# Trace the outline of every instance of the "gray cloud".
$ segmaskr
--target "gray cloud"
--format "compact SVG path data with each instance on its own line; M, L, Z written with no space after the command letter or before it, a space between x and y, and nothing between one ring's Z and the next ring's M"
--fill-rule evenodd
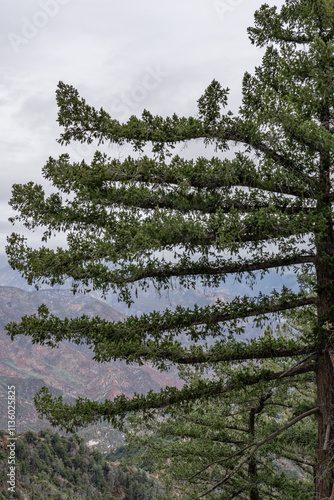
M0 224L1 242L12 229L6 220L11 211L7 205L13 183L22 183L31 180L42 182L41 170L49 155L57 156L63 149L55 142L60 133L56 122L57 114L55 92L58 81L62 80L75 86L90 104L103 107L117 118L122 120L133 114L140 114L144 108L165 115L175 112L186 115L197 113L196 102L212 79L216 78L231 89L230 103L233 110L237 110L240 101L241 80L245 70L250 71L261 61L261 51L251 46L247 38L246 27L253 24L253 13L264 2L257 0L157 0L95 0L25 0L25 2L7 2L0 20L0 30L3 35L0 47L2 66L0 74L0 147L1 169L0 202L2 207ZM74 144L69 149L77 159L92 154L95 146L87 147ZM109 154L118 156L123 154L118 148L107 148ZM200 146L196 145L195 149L187 149L186 154L199 151ZM282 5L283 0L272 1L266 3Z

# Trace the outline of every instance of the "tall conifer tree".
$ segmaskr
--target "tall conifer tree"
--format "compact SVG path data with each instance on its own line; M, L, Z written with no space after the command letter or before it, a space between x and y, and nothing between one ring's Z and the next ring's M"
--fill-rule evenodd
M278 387L276 381L244 387L209 401L200 400L185 411L176 405L148 414L135 413L130 419L131 424L127 430L127 440L128 446L125 460L135 465L148 463L152 469L166 485L166 493L171 490L171 498L176 498L172 491L181 490L186 498L200 498L226 500L233 498L253 500L263 500L275 497L287 500L314 500L314 475L316 444L316 423L314 419L305 419L259 447L249 460L240 469L235 466L249 454L249 445L267 438L300 413L314 404L314 385L313 374L309 373L292 380L287 378ZM182 367L180 375L188 384L195 385L197 379L202 379L201 369L195 372L187 367ZM265 360L266 368L276 371L285 371L294 365L293 361ZM220 371L213 375L221 379L234 369L226 363L214 367ZM258 368L257 362L247 362L250 374ZM225 477L232 472L230 478L224 482Z
M176 276L186 286L191 286L199 279L213 287L229 273L250 273L291 266L314 267L317 281L314 294L309 296L288 289L256 297L237 297L228 303L219 301L208 307L184 308L129 318L122 323L108 323L98 318L58 319L42 307L37 315L7 326L10 335L28 334L35 343L55 345L62 339L92 345L97 361L121 359L139 363L149 361L163 369L167 362L189 364L230 362L236 369L228 379L203 381L194 387L174 388L129 399L122 397L101 403L79 399L72 408L43 389L36 397L37 409L51 421L71 430L103 418L118 426L128 411L164 407L172 402L184 405L195 399L211 398L239 387L277 381L307 373L315 373L318 403L295 417L291 424L315 414L318 420L318 455L315 496L319 500L333 496L334 422L333 326L334 322L334 241L332 208L334 85L334 0L287 0L281 10L264 4L255 14L255 27L248 30L251 43L266 48L261 67L256 68L254 75L246 73L243 80L243 101L237 116L227 110L228 91L214 80L199 100L197 117L159 117L145 110L140 119L133 116L122 125L105 111L90 107L72 86L60 82L57 92L60 126L65 127L59 142L66 145L72 141L130 143L140 156L119 161L97 151L91 164L71 162L67 154L49 160L43 170L45 178L53 183L58 192L46 198L42 186L31 183L14 186L11 204L26 227L47 226L42 240L47 241L55 231L67 231L68 248L52 250L45 246L37 250L28 247L24 237L14 234L9 238L7 251L11 265L32 282L62 283L71 277L74 291L93 288L104 292L117 287L123 299L130 300L131 284L144 288L149 280L164 287ZM316 307L317 323L312 332L300 339L260 338L250 343L237 340L238 320L299 308L303 306ZM217 156L188 161L172 154L175 144L195 139L217 146ZM287 371L276 372L259 367L252 375L243 368L244 360L296 357L296 364ZM223 156L232 142L241 147L232 160ZM184 331L193 342L185 348L176 337ZM165 249L175 252L170 262L158 253ZM152 156L144 156L142 147L152 143ZM208 347L198 341L209 336L215 339ZM61 197L61 192L75 195L67 200Z

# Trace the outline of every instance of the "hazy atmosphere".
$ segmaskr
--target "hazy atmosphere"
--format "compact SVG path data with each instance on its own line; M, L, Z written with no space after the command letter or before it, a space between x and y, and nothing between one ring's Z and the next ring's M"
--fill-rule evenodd
M95 0L27 0L3 2L0 87L1 171L0 196L0 500L11 498L82 500L262 499L305 500L334 498L334 0Z
M139 116L145 107L155 114L169 115L173 113L188 115L197 114L196 101L214 77L225 87L230 87L230 109L237 110L241 97L241 82L244 71L251 71L261 60L262 51L251 45L247 37L246 27L253 25L253 13L263 2L259 0L185 0L181 1L126 0L122 2L97 0L25 0L25 2L3 2L1 55L2 67L0 87L2 180L0 187L1 211L0 228L0 254L4 254L6 239L12 228L7 220L12 211L8 205L12 184L30 181L42 182L41 169L50 155L56 156L65 149L56 143L60 130L56 122L57 114L55 92L58 80L75 86L90 105L104 108L113 116L122 121L134 114ZM95 146L73 144L65 150L71 152L73 159L89 158ZM109 149L110 155L121 156L124 152L116 148ZM282 1L268 1L270 5L282 5Z

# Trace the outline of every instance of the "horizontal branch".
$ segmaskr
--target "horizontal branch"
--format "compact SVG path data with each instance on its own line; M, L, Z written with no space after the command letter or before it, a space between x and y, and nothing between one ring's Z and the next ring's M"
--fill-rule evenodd
M296 169L296 163L290 157L278 152L272 147L264 142L262 138L257 134L253 132L248 134L247 131L243 131L236 128L235 130L231 129L224 134L225 139L236 141L252 147L255 150L263 153L265 157L275 161L277 163L283 167L288 171L301 176L301 173L297 167ZM305 176L303 180L305 182Z
M314 211L314 207L308 205L300 201L288 200L281 195L266 196L262 193L248 193L240 191L230 194L209 190L201 192L192 190L188 187L174 186L169 191L164 187L124 185L116 187L108 186L95 188L85 183L75 190L75 199L63 204L60 194L53 194L46 199L40 185L34 186L28 185L14 185L12 197L10 203L14 210L19 210L20 214L10 220L23 220L25 225L32 228L38 225L44 225L57 230L63 230L90 226L99 229L115 228L116 233L119 218L116 213L128 209L141 209L142 213L153 212L157 209L172 211L177 211L183 214L213 214L217 212L228 214L232 212L247 213L255 213L259 210L275 211L276 216L285 215L294 215L302 212L306 214Z
M75 163L69 161L69 154L61 155L57 161L51 157L43 169L44 176L60 189L69 192L73 189L77 194L83 192L87 197L87 187L92 194L111 183L120 182L125 185L132 183L138 183L148 186L185 186L210 192L235 186L254 188L281 194L286 194L304 198L312 198L315 185L310 189L309 183L301 181L299 176L295 177L290 173L288 179L285 172L278 169L272 170L269 177L267 168L260 167L252 160L239 152L232 160L214 157L210 159L201 156L195 160L185 160L177 155L172 158L170 163L143 156L139 158L126 157L123 161L113 159L97 151L90 165L85 162Z
M98 111L86 104L85 100L79 97L78 91L73 87L60 81L57 92L57 101L59 108L58 123L66 128L59 141L62 144L67 144L72 140L90 143L97 138L100 144L106 140L119 144L126 142L133 143L135 149L141 150L146 143L152 142L154 152L162 152L165 146L194 139L202 138L208 142L212 142L226 150L227 141L232 141L250 146L276 162L288 170L299 176L304 186L305 174L297 169L295 162L288 156L278 152L272 147L265 143L259 133L249 126L238 119L234 119L227 115L221 117L221 121L215 124L213 128L200 119L191 117L187 118L180 118L175 114L171 117L163 118L159 116L153 116L145 110L141 120L133 116L124 124L120 124L117 120L111 119L110 115L102 109Z
M307 254L299 253L277 256L267 256L235 262L230 259L219 257L212 261L202 251L202 257L195 262L185 253L176 264L156 259L147 259L142 262L138 259L131 262L130 255L126 255L126 263L122 263L120 267L112 269L102 261L114 261L121 260L117 241L113 242L97 235L80 238L71 233L70 248L65 250L59 248L55 250L43 247L38 250L32 249L25 244L25 238L13 233L7 240L9 244L6 250L11 266L21 272L28 279L29 283L36 282L43 278L45 283L50 275L50 284L63 284L67 278L71 277L88 285L88 275L96 290L100 287L103 292L110 287L119 286L149 278L164 282L171 277L212 276L225 276L226 274L250 272L306 263L315 263L316 254ZM38 207L39 218L37 222L46 224L42 210ZM138 222L136 231L140 231L139 221L132 219L133 224L128 229L134 235L134 222ZM93 213L91 222L97 219L98 215ZM76 211L75 217L81 219L82 215ZM143 237L148 235L148 231L142 230ZM58 230L57 222L52 226ZM57 212L62 213L58 206ZM127 229L123 226L122 233ZM195 225L188 230L195 229ZM182 226L179 231L186 228ZM240 227L235 231L241 231ZM60 226L63 219L61 216ZM18 219L24 218L20 215Z
M261 370L253 376L248 373L241 374L231 383L226 384L222 381L200 381L194 386L185 386L179 390L174 387L169 387L157 393L150 392L146 395L135 395L131 399L121 395L116 397L113 401L107 400L103 402L91 401L81 398L77 399L74 405L63 402L62 396L53 398L45 386L36 394L34 399L37 410L40 417L44 416L50 421L51 425L59 426L72 432L81 427L89 425L102 419L112 423L114 427L122 428L124 419L129 412L159 409L194 401L199 398L209 398L229 393L233 390L257 384L262 381L267 382L281 379L287 376L284 372L272 372L268 370ZM288 376L291 377L315 371L315 364L297 366Z
M158 345L152 345L132 344L128 341L120 345L105 342L97 343L93 342L94 350L94 360L101 362L107 362L113 359L123 359L129 362L140 362L151 361L155 365L159 367L164 366L166 361L172 362L174 364L192 365L201 364L261 359L286 358L298 356L311 353L314 354L314 346L310 345L304 346L300 346L296 343L286 341L287 346L283 348L280 339L272 339L269 341L265 340L252 341L251 344L240 342L218 342L206 351L200 346L192 346L190 349L182 348L178 342L171 346L169 342Z
M98 317L93 318L83 317L62 320L50 314L46 306L41 306L39 310L39 318L35 315L22 317L21 323L10 323L5 327L13 339L17 335L27 335L32 338L32 342L54 346L62 340L68 340L80 344L85 343L103 346L105 355L114 356L113 349L118 345L121 349L125 342L134 342L138 349L146 342L169 342L176 334L187 333L194 342L209 335L214 337L222 335L223 323L249 317L270 314L318 303L317 297L302 297L284 288L281 294L274 292L271 296L247 297L236 297L229 302L224 302L218 299L213 305L202 307L195 305L193 309L179 306L173 312L168 309L161 313L155 311L149 314L144 314L140 317L130 316L123 322L112 323ZM108 353L108 345L112 346Z
M280 454L285 458L292 461L302 465L304 465L309 468L313 468L314 469L316 465L315 461L313 462L310 461L300 457L301 456L295 456L290 454L285 450L280 450Z
M291 44L308 44L313 42L314 38L311 32L318 33L319 26L314 21L314 4L310 3L305 5L305 10L303 13L304 18L302 19L298 10L295 3L284 5L279 14L277 11L277 7L266 4L255 12L255 27L248 27L247 32L252 43L259 47L263 47L266 45L278 44L282 46L286 43ZM311 24L306 27L304 20L309 19L313 26L311 31Z
M278 33L275 29L272 33L266 32L266 41L269 42L269 41L279 43L283 42L295 44L299 44L303 45L305 44L309 44L313 42L313 38L306 34L294 34L288 30L282 30ZM251 41L261 33L263 37L263 29L247 28L247 30L250 36ZM260 45L263 46L263 44Z
M111 288L111 284L117 285L135 274L134 280L139 280L142 272L146 273L146 265L142 263L137 266L143 257L147 258L157 250L174 250L177 245L184 251L184 256L189 258L196 251L206 256L214 245L216 252L227 250L235 253L250 243L256 250L268 243L290 238L289 245L299 245L308 233L316 229L320 232L323 222L322 214L302 212L291 216L273 210L259 209L255 213L246 215L237 213L226 214L218 213L189 218L179 213L169 213L156 209L149 218L144 218L140 212L116 212L111 216L105 228L101 229L92 221L91 228L81 227L80 211L76 212L78 219L67 236L68 248L51 249L43 246L37 250L27 246L26 238L14 233L7 238L8 244L6 251L11 266L22 273L30 284L39 281L52 284L63 284L67 278L73 278L73 289L78 289L81 283L89 288L100 289L105 292ZM40 214L37 223L34 219L31 225L28 215L17 216L30 228L40 224L50 225L43 238L51 237L54 230L68 229L68 224L59 211L60 219ZM110 270L106 263L121 263L125 261L128 271ZM190 264L190 268L195 269L197 264ZM201 269L198 274L203 274Z
M302 212L306 213L314 211L313 207L304 206L300 203L279 199L270 199L264 200L263 196L248 196L245 194L233 197L219 193L213 193L187 192L175 189L174 192L165 192L161 189L157 190L152 187L127 187L123 186L118 188L112 187L100 188L98 192L98 200L96 200L100 207L107 208L117 205L121 208L125 207L138 208L144 210L165 209L178 211L185 214L199 212L205 214L213 214L217 212L228 214L235 211L242 213L253 213L257 210L262 209L270 210L275 209L278 213L292 215ZM66 220L76 222L78 221L78 214L69 207L64 209ZM88 208L87 213L89 217L88 222L92 225L92 217L90 208ZM79 209L83 216L81 223L86 222L85 210ZM98 218L96 224L100 223L100 214L98 213ZM79 204L80 199L76 198L75 204Z
M315 262L316 257L314 254L306 255L297 255L282 257L276 257L266 260L258 260L239 262L232 262L218 258L215 262L206 262L202 260L195 262L191 262L187 261L186 265L178 264L163 263L159 265L150 264L145 267L136 269L132 271L128 269L116 271L111 271L105 270L105 279L113 283L130 283L149 278L164 278L177 277L218 275L223 277L227 274L231 274L248 273L256 271L276 268Z
M132 142L136 149L141 149L146 142L161 143L172 143L198 138L209 137L212 133L206 133L200 119L173 116L168 118L154 117L145 111L142 121L134 116L130 117L127 123L121 124L101 108L99 111L86 104L85 100L80 97L78 91L72 86L59 81L56 97L59 109L58 118L59 125L65 126L65 132L61 134L59 142L66 145L72 140L90 143L96 138L101 144L106 140L118 144L126 142Z

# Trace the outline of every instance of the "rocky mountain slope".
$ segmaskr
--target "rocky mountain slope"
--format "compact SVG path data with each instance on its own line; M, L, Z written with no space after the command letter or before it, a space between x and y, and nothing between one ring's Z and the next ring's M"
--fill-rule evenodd
M18 322L23 315L33 314L41 303L45 303L52 313L60 317L73 317L85 314L89 316L99 316L111 321L120 321L128 314L138 315L155 310L174 309L176 305L191 306L195 303L203 307L219 298L227 301L232 295L250 293L246 283L236 283L231 275L222 286L214 290L207 290L200 286L193 290L183 289L175 286L173 290L157 293L153 286L149 287L146 293L140 292L129 310L125 304L118 302L116 294L108 294L106 300L101 300L97 292L84 295L78 294L74 296L68 287L46 288L38 291L28 285L18 272L12 270L6 262L6 258L0 255L0 286L0 316L0 427L6 427L6 399L7 385L16 384L18 395L18 430L22 432L29 429L38 430L49 426L48 422L38 420L33 404L33 395L44 385L51 387L54 394L65 394L69 399L81 396L99 400L112 398L121 393L131 396L134 392L145 393L150 389L157 390L168 385L181 385L175 370L165 373L161 373L149 366L139 367L135 365L130 366L118 361L105 364L98 364L92 360L93 354L87 347L73 345L64 341L57 350L31 344L29 337L15 338L13 343L4 331L4 326L11 321ZM100 424L79 432L90 444L99 446L103 452L122 444L122 436L107 425ZM256 296L259 290L266 291L280 285L281 277L275 273L269 273L264 280L256 285L253 292ZM245 336L252 337L259 333L247 324ZM290 287L296 288L295 276L290 275Z
M17 431L22 432L29 429L37 430L50 425L38 419L33 404L33 395L44 385L50 387L55 394L65 394L69 399L81 396L97 400L111 399L122 393L131 396L134 392L145 393L150 389L157 390L168 385L181 385L179 379L171 373L161 373L149 366L128 365L124 362L117 361L104 364L100 364L92 360L93 354L87 347L74 345L63 341L59 347L54 349L43 346L33 345L28 337L15 338L13 342L4 330L4 326L11 321L18 322L23 315L35 313L40 304L45 303L51 312L61 317L75 317L84 314L91 316L99 316L110 321L120 321L125 317L105 303L84 295L73 296L71 292L64 290L25 291L14 287L0 287L0 427L6 428L6 396L7 386L15 384L17 388L18 400ZM100 437L92 433L91 438L93 442L101 440L101 428L99 428ZM116 445L120 443L118 439Z

